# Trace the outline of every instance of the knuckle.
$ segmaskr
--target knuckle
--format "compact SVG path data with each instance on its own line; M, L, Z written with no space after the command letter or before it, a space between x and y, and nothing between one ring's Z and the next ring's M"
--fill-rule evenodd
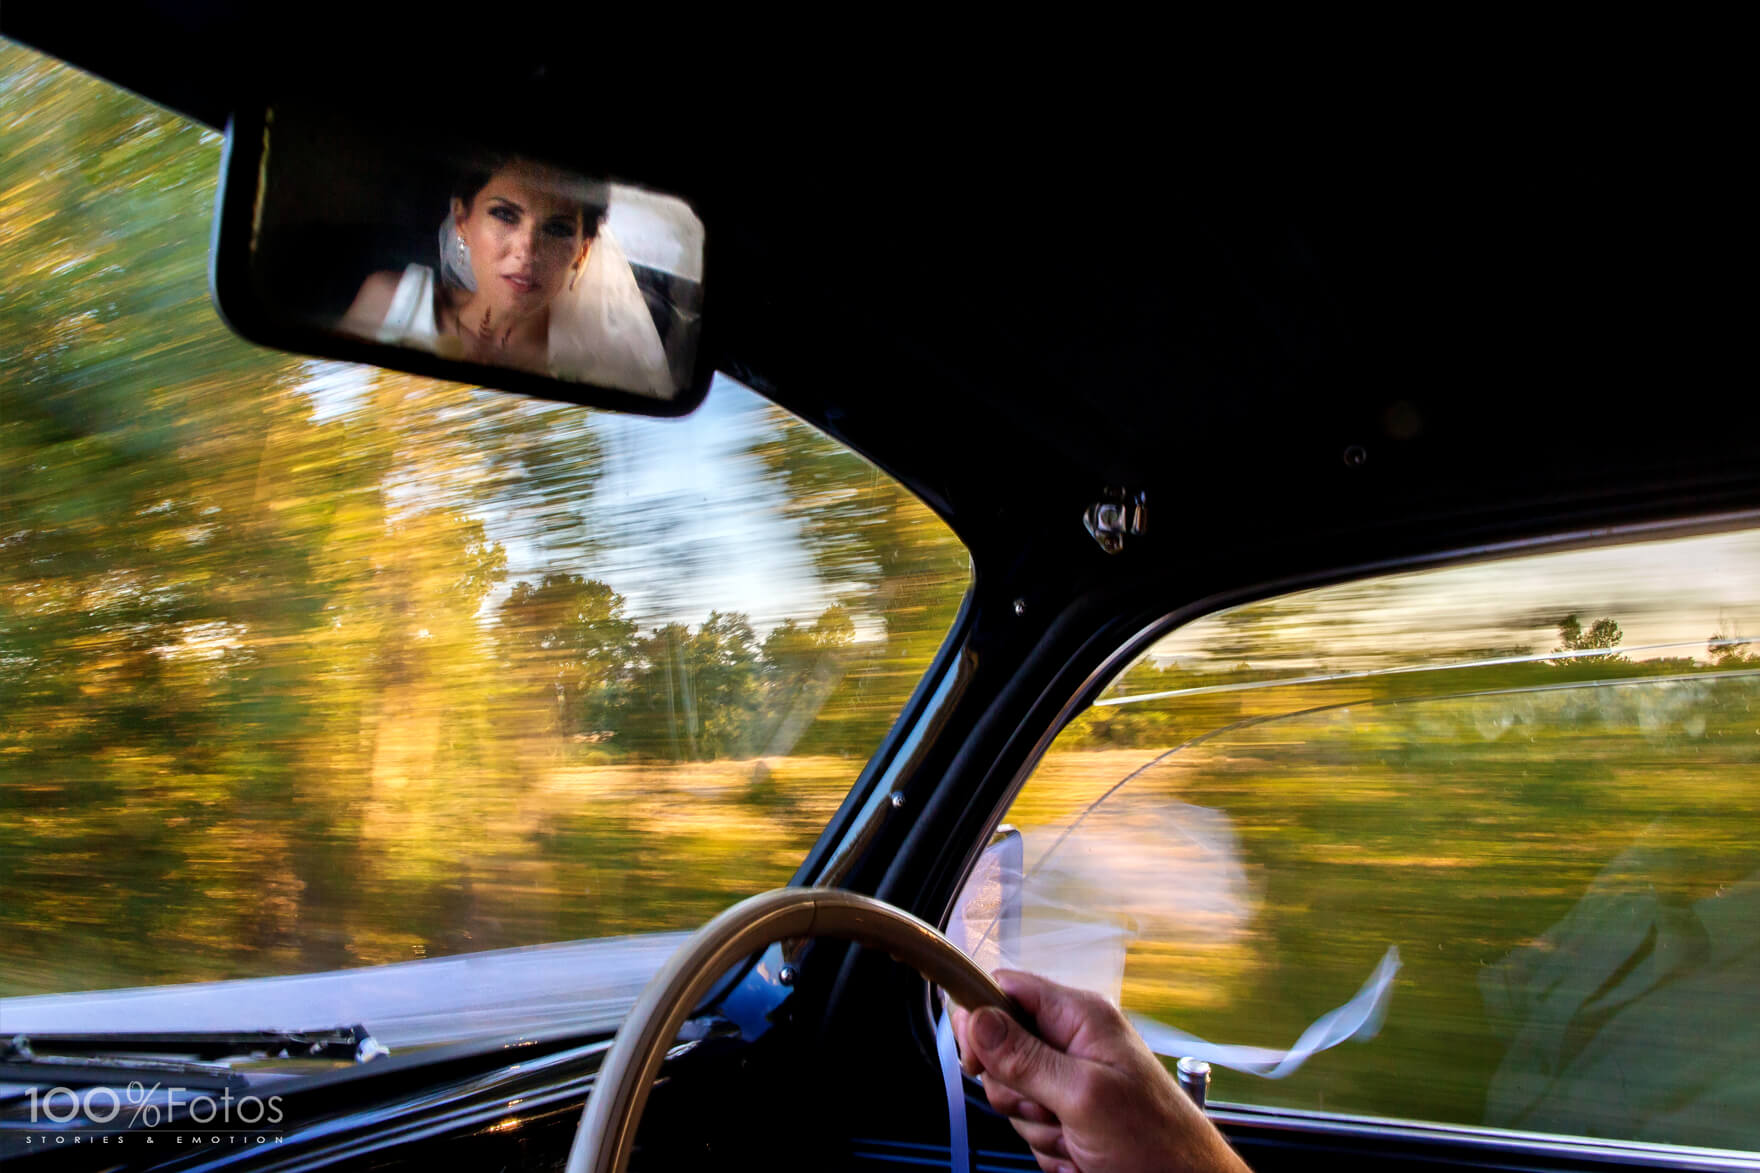
M1119 1007L1098 994L1087 994L1084 1009L1086 1020L1096 1029L1108 1035L1117 1035L1128 1029L1128 1021Z
M1084 1068L1073 1074L1067 1094L1072 1113L1080 1119L1092 1119L1104 1108L1108 1093L1101 1080L1093 1070Z
M996 1056L995 1065L1004 1081L1017 1088L1034 1082L1044 1068L1044 1057L1040 1049L1025 1041L1020 1033L1011 1033Z
M1031 1057L1024 1053L1017 1040L1012 1036L1007 1039L988 1057L986 1065L1006 1082L1012 1084L1017 1084L1026 1073L1031 1063Z
M1087 1013L1096 1020L1108 1022L1123 1022L1122 1012L1109 1000L1100 994L1090 991L1085 991L1083 997Z

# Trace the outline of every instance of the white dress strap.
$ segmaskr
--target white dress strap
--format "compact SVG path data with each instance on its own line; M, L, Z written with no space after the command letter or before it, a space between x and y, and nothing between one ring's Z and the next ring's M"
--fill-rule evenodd
M397 286L378 332L378 340L388 344L419 347L434 350L438 336L433 307L434 272L429 267L413 263L407 266Z

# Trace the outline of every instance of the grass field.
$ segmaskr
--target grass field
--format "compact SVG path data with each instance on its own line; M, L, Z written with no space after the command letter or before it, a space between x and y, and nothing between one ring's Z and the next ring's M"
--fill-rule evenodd
M1390 1116L1738 1147L1756 1143L1753 1115L1731 1111L1754 1093L1703 1069L1670 1086L1676 1055L1694 1056L1710 1039L1681 1036L1683 1013L1706 1009L1715 1022L1749 1021L1760 931L1754 892L1760 689L1744 677L1346 706L1238 729L1175 754L1144 772L1095 811L1039 874L1052 877L1051 899L1114 910L1137 929L1124 975L1124 1005L1216 1041L1288 1047L1311 1020L1349 998L1391 944L1404 960L1380 1037L1344 1043L1281 1083L1219 1071L1213 1093L1223 1099ZM1072 816L1155 752L1053 748L1007 817L1026 834L1028 871ZM1622 1068L1655 1076L1613 1079ZM1193 849L1193 827L1212 841ZM1168 818L1193 810L1170 834Z
M1124 1004L1215 1041L1287 1047L1310 1021L1350 997L1390 945L1404 961L1379 1038L1344 1043L1281 1083L1218 1071L1217 1099L1689 1143L1752 1145L1749 1081L1710 1094L1684 1074L1632 1086L1609 1075L1628 1064L1659 1072L1656 1054L1697 1056L1712 1033L1746 1046L1760 926L1754 891L1760 684L1738 675L1435 699L1293 693L1245 716L1266 719L1278 704L1311 711L1237 727L1185 747L1051 748L1006 818L1024 831L1036 899L1057 901L1129 929ZM41 900L7 910L11 929L0 942L0 995L291 973L698 924L736 899L786 881L859 772L859 760L830 756L675 764L549 761L514 782L466 773L425 784L416 769L380 770L330 822L309 822L248 802L178 805L151 771L136 785L123 762L108 797L73 819L30 813L20 830L35 846L20 875ZM154 823L130 815L148 802L185 812ZM1027 912L1028 932L1056 922L1037 905ZM1090 804L1133 771L1137 777L1083 818ZM1688 1011L1734 1028L1692 1025Z
M383 773L359 787L353 802L324 801L347 816L302 822L256 803L176 805L190 812L149 820L139 816L148 803L172 805L156 775L131 785L125 770L104 802L29 816L19 829L34 848L15 862L19 886L33 897L6 909L8 932L0 937L0 996L279 974L390 962L533 943L696 926L739 898L785 883L858 775L862 762L835 755L701 763L566 765L534 770L519 783L461 773L440 783Z

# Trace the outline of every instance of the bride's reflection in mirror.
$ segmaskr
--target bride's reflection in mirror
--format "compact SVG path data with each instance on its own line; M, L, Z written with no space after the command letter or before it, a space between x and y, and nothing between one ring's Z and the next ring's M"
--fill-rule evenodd
M413 259L402 271L383 270L367 276L341 322L343 330L381 342L432 351L440 355L665 396L676 390L662 340L630 264L606 223L610 187L557 168L516 156L484 160L458 174L440 220L433 263Z

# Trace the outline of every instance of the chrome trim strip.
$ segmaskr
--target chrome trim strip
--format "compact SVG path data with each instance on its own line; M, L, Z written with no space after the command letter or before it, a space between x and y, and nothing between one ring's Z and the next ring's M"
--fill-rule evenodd
M1257 1108L1239 1103L1211 1101L1209 1114L1217 1124L1387 1142L1468 1144L1510 1154L1539 1155L1569 1160L1591 1159L1667 1169L1760 1170L1760 1153L1677 1145L1603 1139L1340 1114L1285 1108Z
M1190 696L1306 685L1473 668L1547 662L1579 658L1606 657L1646 651L1745 646L1754 640L1728 638L1639 645L1622 645L1615 648L1578 649L1487 658L1438 664L1422 664L1212 685L1096 699L1091 705L1096 708Z

